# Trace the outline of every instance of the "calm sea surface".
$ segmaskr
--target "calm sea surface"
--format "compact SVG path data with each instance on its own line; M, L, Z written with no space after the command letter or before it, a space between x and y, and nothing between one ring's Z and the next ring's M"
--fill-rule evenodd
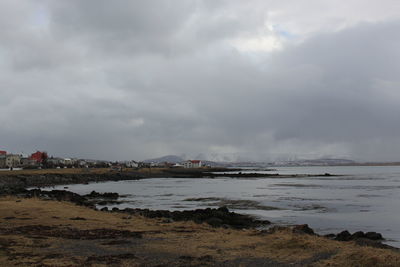
M279 167L267 173L292 174L316 174L327 173L344 175L337 177L275 178L222 178L208 179L162 178L131 181L109 182L95 183L84 185L69 185L68 190L81 194L86 194L94 190L100 192L117 192L122 195L123 204L108 206L122 208L128 207L137 208L179 210L221 206L224 205L236 212L250 214L263 219L267 219L277 224L308 224L320 234L331 233L336 233L343 230L356 231L374 231L382 233L389 244L400 248L400 167L396 166L392 167L348 166L344 167ZM63 189L63 186L57 186L56 189ZM255 172L253 169L247 172Z

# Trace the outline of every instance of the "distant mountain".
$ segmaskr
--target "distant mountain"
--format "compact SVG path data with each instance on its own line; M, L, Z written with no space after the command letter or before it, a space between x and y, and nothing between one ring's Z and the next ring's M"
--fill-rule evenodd
M355 163L355 161L347 159L335 158L325 158L321 159L318 159L309 161L312 163L315 162L315 163L336 164L351 164Z
M175 155L168 155L162 157L144 160L143 162L148 163L161 163L165 162L172 163L180 163L186 160L185 158ZM209 165L207 166L217 167L228 166L228 164L220 162L217 162L206 160L203 158L196 157L191 159L196 159L201 160L203 165Z
M179 163L183 161L184 161L184 159L178 156L174 155L167 155L162 157L150 159L145 160L142 162L149 163L153 162L156 163L168 162L171 163Z
M287 165L308 166L327 166L344 165L348 165L355 164L356 162L352 160L336 158L326 158L328 159L322 158L324 159L299 160L293 161L279 162L275 162L275 165Z
M225 154L218 154L214 153L209 155L200 154L194 157L186 157L186 155L179 156L175 155L169 155L157 158L148 159L143 162L150 163L161 163L165 162L174 163L180 163L188 159L195 159L203 161L203 165L218 166L326 166L345 165L349 165L356 164L356 162L352 160L339 158L331 158L309 159L287 160L281 160L268 163L268 162L262 160L256 161L251 161L244 158L238 157L237 155L224 153Z
M250 159L243 157L235 153L212 153L208 154L200 154L193 158L198 160L215 162L222 163L230 163L246 161L250 161Z

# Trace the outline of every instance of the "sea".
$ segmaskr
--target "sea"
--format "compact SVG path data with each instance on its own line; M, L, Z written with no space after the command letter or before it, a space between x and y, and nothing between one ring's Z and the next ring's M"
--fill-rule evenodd
M272 171L250 168L241 171L245 173L309 174L314 175L328 173L340 176L320 176L300 177L233 178L228 175L236 172L225 172L227 177L209 178L160 178L112 182L105 182L69 185L67 190L81 194L87 194L94 190L98 192L116 192L122 195L120 204L108 205L109 208L115 207L122 208L140 208L174 210L187 210L201 208L226 206L232 211L244 214L249 214L257 218L271 221L273 225L307 224L319 234L337 233L344 230L352 232L359 231L367 232L372 231L381 233L385 239L385 243L400 248L400 166L346 166L308 167L301 167L275 167ZM64 189L65 186L56 186L51 189Z

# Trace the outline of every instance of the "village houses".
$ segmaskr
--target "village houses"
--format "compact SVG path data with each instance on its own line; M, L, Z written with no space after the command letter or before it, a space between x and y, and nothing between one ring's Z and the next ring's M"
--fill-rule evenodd
M2 150L1 152L0 150L0 168L16 168L21 166L21 155L13 154L7 154L7 152Z
M202 162L199 160L188 160L184 162L182 163L184 164L182 164L184 168L200 168L202 166Z

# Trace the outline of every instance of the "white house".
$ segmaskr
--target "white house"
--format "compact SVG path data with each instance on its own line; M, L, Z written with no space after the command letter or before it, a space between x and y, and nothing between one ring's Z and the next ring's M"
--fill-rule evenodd
M16 154L7 154L5 160L5 164L7 168L9 168L14 167L12 168L19 167L21 164L21 156Z
M183 162L183 167L186 168L200 168L202 166L202 162L199 160L190 160Z
M171 167L174 168L183 168L184 166L182 164L176 163Z
M133 161L129 161L125 162L126 167L131 168L137 168L139 166L138 162L131 160Z
M66 165L70 166L74 164L75 162L73 159L69 158L64 158L63 161L64 161L64 165Z

